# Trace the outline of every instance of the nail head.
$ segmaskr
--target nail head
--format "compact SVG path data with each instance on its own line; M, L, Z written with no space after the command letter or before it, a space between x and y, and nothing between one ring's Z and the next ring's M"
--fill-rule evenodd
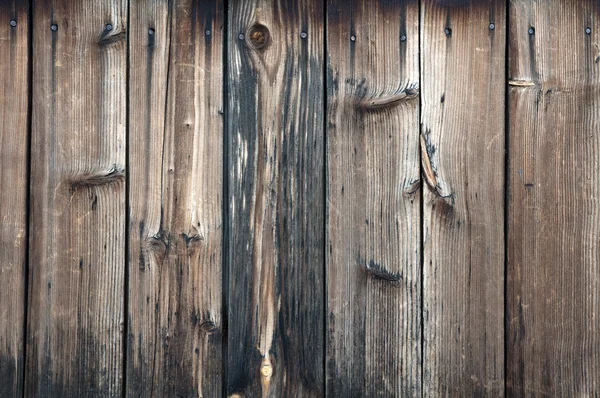
M111 24L106 24L106 27L105 27L107 31L111 31L113 29L113 25Z
M489 29L491 30L495 30L495 22L494 24L493 22L489 24Z
M57 31L58 29L58 25L56 24L52 24L51 26L51 30L53 31Z
M149 28L148 32L150 35L154 35L155 31L155 29L153 28Z
M586 34L590 35L591 33L591 29L590 27L586 27L585 32Z
M356 41L356 36L355 35L351 35L350 40L354 42Z
M13 18L10 22L10 26L15 27L17 26L17 21L14 19Z
M302 39L306 39L307 37L307 33L304 31L303 30L300 34L300 36Z
M400 42L405 42L407 39L406 35L401 35L400 40L402 41Z
M445 33L447 36L451 36L452 32L452 30L448 27L446 28L445 29Z
M245 39L245 35L242 33L241 32L238 36L239 40L243 40Z
M262 376L266 378L270 377L272 375L273 371L272 367L269 365L267 364L262 366L260 371Z
M531 26L528 30L529 35L534 35L535 31L536 30L532 27Z
M205 32L205 36L209 36L211 35L211 31L208 29L206 29Z

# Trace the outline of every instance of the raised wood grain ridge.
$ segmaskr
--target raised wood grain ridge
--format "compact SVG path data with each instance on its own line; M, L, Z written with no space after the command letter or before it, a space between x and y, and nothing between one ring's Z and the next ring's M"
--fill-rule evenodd
M270 1L266 0L234 0L229 2L228 63L229 217L227 317L228 321L227 395L257 397L324 396L324 195L324 145L323 122L324 96L323 68L324 60L324 6L321 0Z
M23 392L23 381L25 342L24 334L25 314L27 239L27 228L28 146L29 136L28 132L29 80L29 50L31 45L28 35L29 27L29 1L12 0L0 2L0 74L0 177L0 397L20 397Z
M423 396L502 396L504 392L504 255L505 83L506 2L498 0L482 2L446 2L434 0L424 0L421 5L422 157L423 172L426 183L423 193L423 319L424 325Z
M26 397L78 397L117 396L122 392L125 250L125 185L126 67L127 47L124 33L127 26L127 0L77 2L66 0L56 0L51 2L35 2L33 12L33 84L31 166L30 277L25 393Z
M223 131L222 108L223 69L222 62L224 7L220 0L203 1L181 0L170 2L158 0L147 2L133 2L131 7L129 107L130 111L129 130L130 207L129 230L129 312L127 396L160 397L221 397L222 373L222 316L221 312L222 252Z
M327 109L327 310L327 395L336 397L381 396L421 396L421 315L419 137L418 1L330 0L327 5Z
M511 86L509 90L509 145L508 248L507 362L507 393L511 396L554 396L597 397L600 392L600 217L600 176L598 169L600 162L600 25L600 12L597 1L545 1L519 0L510 2L509 80L532 83L529 87Z

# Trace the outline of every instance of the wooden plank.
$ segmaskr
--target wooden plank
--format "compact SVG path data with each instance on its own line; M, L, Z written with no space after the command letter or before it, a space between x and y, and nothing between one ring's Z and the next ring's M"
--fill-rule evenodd
M422 125L421 132L421 153L424 185L423 200L424 327L423 392L425 396L498 396L504 394L504 273L505 101L506 1L474 2L425 0L422 4L421 27Z
M421 396L421 317L419 137L418 2L401 0L353 1L330 0L327 9L328 76L327 219L327 335L327 393L332 396Z
M234 395L276 397L324 395L324 140L323 127L324 6L321 0L294 0L282 2L234 0L230 2L228 38L228 68L229 106L228 127L229 153L229 220L230 236L228 254L228 368L227 393Z
M509 176L508 239L507 393L512 396L560 396L595 397L600 391L600 254L599 229L600 199L598 165L600 158L600 114L599 69L600 17L597 2L591 0L575 2L554 0L542 2L520 0L510 2L509 127Z
M28 19L29 7L28 1L13 0L0 2L0 77L0 137L0 385L0 397L22 396L24 360L25 289L26 286L27 230L28 143L29 65Z
M204 397L221 397L222 347L221 291L223 130L222 111L222 52L223 6L220 0L197 2L192 0L133 2L131 6L130 41L130 117L129 149L130 186L129 297L128 373L127 396Z
M55 0L51 2L36 2L33 12L33 96L30 249L30 289L27 343L26 397L51 396L116 396L122 392L123 299L125 255L125 186L126 44L127 4L125 0L79 2L66 0Z

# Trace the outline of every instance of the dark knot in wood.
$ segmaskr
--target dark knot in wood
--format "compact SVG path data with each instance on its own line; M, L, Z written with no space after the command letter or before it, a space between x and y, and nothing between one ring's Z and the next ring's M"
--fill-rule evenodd
M251 47L257 50L263 49L269 44L270 40L270 33L267 27L261 24L254 24L249 30L246 36Z

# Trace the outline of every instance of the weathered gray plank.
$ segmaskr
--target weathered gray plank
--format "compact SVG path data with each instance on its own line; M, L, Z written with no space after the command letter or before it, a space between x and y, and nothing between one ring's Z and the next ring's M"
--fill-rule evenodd
M330 0L327 9L328 76L327 215L327 336L327 391L330 396L421 396L421 317L419 137L418 1L406 1Z
M228 254L228 370L227 393L234 395L276 397L324 395L324 227L324 157L323 112L324 6L321 0L255 1L234 0L230 2L228 36L228 70L229 104L228 127L229 151L229 221L230 235Z
M126 46L127 4L125 0L101 1L83 1L56 0L49 2L36 2L33 11L33 96L30 249L30 289L27 343L26 397L117 396L122 390L122 344L125 249L125 182Z
M422 104L421 150L423 182L424 346L423 371L425 396L502 396L504 392L504 258L505 78L506 1L495 0L483 2L424 0L421 10L421 58Z
M600 31L598 1L538 1L520 0L510 2L509 80L510 118L508 239L508 336L507 393L512 396L560 396L597 397L600 390L600 261L599 248L600 180L598 169L600 158L600 68Z
M28 78L29 44L28 33L29 23L28 18L29 6L28 1L12 1L0 2L0 77L0 176L0 397L21 396L23 387L25 302L27 243L27 216L28 125L29 83Z
M220 0L200 2L190 0L134 2L131 7L130 56L130 103L129 164L130 172L129 315L127 396L221 397L222 372L221 351L221 292L223 127L222 116L222 53L223 6Z

